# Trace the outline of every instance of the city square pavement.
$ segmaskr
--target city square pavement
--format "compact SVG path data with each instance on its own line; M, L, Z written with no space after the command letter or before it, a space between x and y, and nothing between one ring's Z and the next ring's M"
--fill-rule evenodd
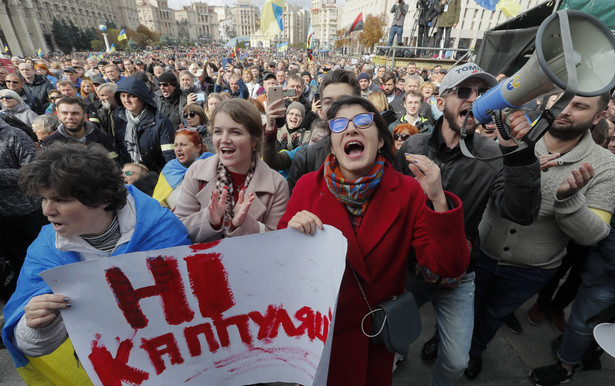
M548 322L539 327L531 326L527 320L526 313L533 303L534 298L522 306L516 313L524 329L523 334L516 335L503 325L483 356L483 371L475 381L468 381L463 376L457 384L484 386L531 385L528 374L532 368L552 364L554 360L550 352L550 342L558 335ZM434 319L431 304L426 304L421 310L423 329L421 336L412 346L408 358L400 364L393 376L393 386L412 385L428 385L432 366L424 363L420 358L420 351L424 342L433 336L434 329ZM601 358L602 370L576 372L569 385L611 386L615 384L615 358L611 357L605 353ZM0 350L0 385L24 385L14 367L9 355L6 350Z

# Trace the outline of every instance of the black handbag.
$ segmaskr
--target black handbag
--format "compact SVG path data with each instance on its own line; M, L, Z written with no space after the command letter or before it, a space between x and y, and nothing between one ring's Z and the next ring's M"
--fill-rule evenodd
M421 317L412 292L405 292L389 299L372 309L365 294L356 272L352 269L356 280L363 297L370 311L363 318L361 322L361 329L364 335L368 337L375 343L384 344L388 351L397 353L405 357L407 356L410 344L416 340L419 336L422 328ZM366 318L372 316L371 329L369 335L365 330L364 326Z

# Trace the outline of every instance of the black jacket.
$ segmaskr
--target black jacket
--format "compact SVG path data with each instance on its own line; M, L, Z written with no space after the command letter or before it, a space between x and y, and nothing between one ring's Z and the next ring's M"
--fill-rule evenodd
M177 130L182 122L182 109L186 106L188 93L183 91L179 87L174 92L170 97L166 98L162 96L162 92L159 90L155 92L157 99L157 104L158 110L170 120L174 130Z
M42 141L43 146L47 146L55 142L80 142L88 144L94 143L98 143L104 146L110 153L110 158L116 158L117 154L115 151L112 140L105 132L95 125L87 121L85 123L86 129L86 133L83 141L80 141L67 134L63 124L62 124L50 135Z
M32 83L24 83L24 89L29 93L37 97L43 105L47 105L49 102L48 95L49 91L54 89L54 86L44 77L38 74L35 74L35 77Z
M296 153L293 159L289 172L288 180L290 189L292 190L300 177L310 172L318 170L323 163L330 152L329 142L329 138L328 136L321 139L314 144L308 147L301 147Z
M473 244L469 271L473 269L479 250L479 240L478 227L489 199L494 199L501 212L502 216L521 225L529 225L538 217L541 200L539 161L534 154L533 147L512 156L490 161L483 161L466 157L462 155L459 145L450 151L444 151L446 147L441 138L442 117L437 122L432 134L419 134L411 136L397 152L397 169L404 174L412 176L405 158L405 153L425 155L440 167L443 188L459 197L463 203L465 230L468 240ZM510 151L508 148L499 147L497 143L479 134L474 134L468 144L470 151L478 157L491 157Z

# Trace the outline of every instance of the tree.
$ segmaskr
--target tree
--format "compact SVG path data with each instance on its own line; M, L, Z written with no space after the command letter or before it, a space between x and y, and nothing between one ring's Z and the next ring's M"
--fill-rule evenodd
M70 36L70 32L66 24L63 20L59 20L54 18L52 22L52 32L55 43L59 50L65 53L69 53L72 52L72 44Z
M140 39L135 39L139 45L143 47L147 46L149 44L160 41L160 34L152 31L147 27L146 26L141 24L137 27L136 32L137 32L145 36L145 38L140 41L138 40Z
M376 15L368 14L366 17L364 24L364 30L358 34L358 42L366 48L371 49L375 44L379 42L384 35L384 30L387 23L385 14Z
M348 32L344 29L340 29L336 31L336 35L337 39L334 44L335 48L339 48L338 49L342 48L350 43L350 38L346 37L346 32Z
M137 51L139 47L137 43L131 38L128 39L128 43L126 45L126 51L129 52L133 52Z

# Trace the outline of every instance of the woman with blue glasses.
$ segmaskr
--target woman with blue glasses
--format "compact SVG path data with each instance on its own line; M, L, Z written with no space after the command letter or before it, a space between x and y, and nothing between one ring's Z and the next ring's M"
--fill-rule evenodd
M394 353L387 351L383 344L374 344L361 330L370 331L371 318L367 316L362 326L362 321L371 308L403 292L407 259L411 253L415 253L420 264L432 274L455 278L464 272L468 263L469 253L465 240L461 202L455 195L443 192L439 167L425 157L418 155L408 155L409 166L416 178L405 176L395 171L393 166L392 137L385 122L375 107L367 99L345 95L333 103L327 111L331 153L318 171L306 175L298 181L279 225L280 229L290 227L311 235L325 224L337 227L348 240L347 264L340 290L337 307L328 380L328 384L377 385L391 384Z

